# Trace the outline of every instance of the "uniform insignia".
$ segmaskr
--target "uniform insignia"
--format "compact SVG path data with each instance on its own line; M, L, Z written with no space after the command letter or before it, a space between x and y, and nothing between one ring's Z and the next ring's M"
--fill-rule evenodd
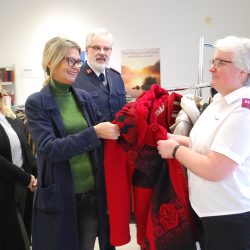
M89 75L93 72L92 69L88 68L90 69L86 69L86 73Z
M250 109L250 99L246 98L242 98L242 107Z

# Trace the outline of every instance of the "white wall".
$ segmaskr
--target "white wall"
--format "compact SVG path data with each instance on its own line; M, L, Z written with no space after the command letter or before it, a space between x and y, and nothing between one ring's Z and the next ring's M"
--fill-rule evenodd
M15 65L16 75L16 104L24 104L27 96L42 87L43 75L41 64L42 52L45 42L53 36L59 35L67 37L76 41L84 48L85 36L90 29L98 27L105 27L113 33L115 41L112 58L110 65L120 71L120 51L127 49L152 48L160 48L161 54L161 85L168 88L176 86L187 85L191 86L198 83L199 38L203 36L206 42L210 43L227 35L250 36L249 24L250 20L249 10L250 4L249 0L230 1L226 0L212 0L208 1L202 0L151 0L128 0L124 1L118 0L108 0L104 1L96 0L87 1L83 0L45 0L41 1L31 0L1 0L1 10L0 21L1 25L0 42L0 66ZM210 49L204 48L204 81L208 81L207 64L211 53ZM23 77L22 69L32 68L34 72L34 78Z

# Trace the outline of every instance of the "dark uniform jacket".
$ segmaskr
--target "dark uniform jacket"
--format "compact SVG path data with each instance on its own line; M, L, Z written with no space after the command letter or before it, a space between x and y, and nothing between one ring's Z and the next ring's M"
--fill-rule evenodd
M12 162L11 149L9 139L2 125L0 123L0 250L16 250L25 249L24 242L21 233L15 206L15 184L18 183L24 187L27 191L24 220L27 232L30 233L31 214L33 193L30 192L27 187L31 181L30 174L36 175L36 162L27 144L27 140L24 125L22 121L19 118L13 119L6 117L8 121L17 134L20 141L23 159L23 164L22 168L15 166Z
M121 77L120 73L110 68L105 69L105 73L108 85L109 86L105 87L95 73L89 66L86 61L80 71L73 85L78 88L84 89L86 91L92 96L98 108L102 113L107 121L111 121L115 118L115 114L125 105L126 101L124 83Z
M75 134L66 136L62 118L56 101L52 94L49 86L46 86L39 92L32 95L27 99L25 107L29 130L37 148L38 172L38 185L34 200L32 236L32 250L79 250L77 227L75 200L71 170L69 159L76 155L88 152L92 162L97 194L99 223L99 235L100 249L104 249L106 242L106 236L105 231L107 226L106 199L104 180L101 140L97 136L94 130L93 125L103 121L103 116L98 110L93 100L85 91L71 87L70 88L89 127Z

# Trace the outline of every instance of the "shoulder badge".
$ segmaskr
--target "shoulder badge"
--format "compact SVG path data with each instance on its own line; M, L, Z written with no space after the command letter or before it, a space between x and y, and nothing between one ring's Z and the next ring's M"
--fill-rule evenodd
M86 70L86 74L89 75L94 71L90 68L89 68L87 69Z
M250 99L246 98L242 98L242 107L250 109Z

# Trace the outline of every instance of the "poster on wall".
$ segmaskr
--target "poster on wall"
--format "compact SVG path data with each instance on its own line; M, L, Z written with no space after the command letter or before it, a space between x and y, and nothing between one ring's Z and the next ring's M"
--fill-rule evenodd
M125 88L127 93L127 97L128 101L132 100L139 96L142 92L148 90L152 84L156 83L160 85L160 49L154 48L156 49L148 49L126 50L121 50L121 70L123 79L125 84Z

